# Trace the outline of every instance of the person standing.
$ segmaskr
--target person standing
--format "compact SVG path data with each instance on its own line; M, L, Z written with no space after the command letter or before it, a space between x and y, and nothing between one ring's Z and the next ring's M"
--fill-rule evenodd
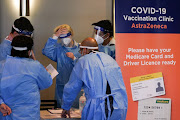
M5 60L8 54L9 56L11 53L11 48L12 48L11 44L14 37L18 35L26 35L32 37L33 35L34 28L33 27L31 23L28 19L24 17L21 17L15 20L13 25L12 26L11 33L1 42L0 47L0 61L3 60Z
M113 27L110 21L108 20L102 20L96 23L91 24L94 25L94 40L95 38L98 44L98 47L100 52L103 52L109 55L113 58L115 59L115 39L113 37Z
M127 95L125 87L122 76L121 70L117 63L113 58L106 54L102 52L98 52L98 45L95 39L91 38L86 38L81 44L80 48L80 52L82 56L78 61L72 71L69 82L65 85L64 89L63 98L63 102L62 107L63 109L61 117L66 118L68 114L69 118L70 116L70 110L72 103L77 95L80 91L82 87L83 87L85 94L86 100L86 104L84 108L83 108L81 120L124 120L126 119L127 107ZM112 97L114 102L110 102L110 97Z
M11 56L7 56L5 62L1 63L0 74L0 85L1 83L0 92L0 104L6 104L12 111L13 112L3 117L1 113L0 115L0 120L39 120L40 118L40 90L46 89L52 85L52 80L51 76L46 70L43 65L38 62L38 61L31 58L30 57L30 56L34 56L32 52L33 41L31 37L26 36L22 35L17 35L19 36L14 37L12 42L11 45L12 45Z
M79 57L81 56L79 52L79 45L73 38L74 33L72 29L69 25L65 24L61 24L63 25L58 26L54 29L54 33L52 37L49 38L45 46L42 51L43 54L52 60L56 62L57 62L57 70L59 74L58 75L56 78L56 82L55 97L56 98L58 107L61 107L62 102L62 98L64 86L69 80L69 77L74 66L74 59ZM78 107L78 98L77 98L74 105L76 107Z

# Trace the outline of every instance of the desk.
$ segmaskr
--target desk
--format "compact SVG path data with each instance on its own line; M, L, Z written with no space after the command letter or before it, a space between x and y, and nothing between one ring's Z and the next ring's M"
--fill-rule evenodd
M81 115L79 111L80 110L75 109L71 109L71 118L61 118L61 114L53 114L46 110L41 110L40 112L40 116L41 120L80 120L81 119Z

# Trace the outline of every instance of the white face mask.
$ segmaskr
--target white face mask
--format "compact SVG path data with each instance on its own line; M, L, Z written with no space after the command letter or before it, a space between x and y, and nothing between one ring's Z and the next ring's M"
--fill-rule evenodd
M67 38L69 37L66 38L62 38L62 41L64 45L68 46L71 41L71 38Z
M104 39L100 36L96 34L95 34L94 38L97 42L98 44L102 44L104 41Z

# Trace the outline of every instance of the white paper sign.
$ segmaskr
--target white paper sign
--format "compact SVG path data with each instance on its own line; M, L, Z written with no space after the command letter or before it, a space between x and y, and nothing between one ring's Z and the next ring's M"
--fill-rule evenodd
M47 70L50 74L52 79L58 75L59 74L55 68L50 64L46 67Z
M151 99L147 99L138 101L138 120L171 120L171 99L167 98L149 98Z
M162 72L157 72L159 73L155 73L141 76L130 78L131 88L132 95L133 101L140 100L156 96L164 95L165 93L164 81L163 80Z

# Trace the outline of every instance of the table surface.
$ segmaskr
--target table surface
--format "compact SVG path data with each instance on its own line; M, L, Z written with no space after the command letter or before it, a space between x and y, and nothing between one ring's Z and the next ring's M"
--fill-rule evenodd
M73 109L69 110L72 112L70 112L71 114L71 118L61 118L61 114L60 113L62 112L58 113L60 111L62 111L62 109L58 109L56 113L56 111L55 109L53 113L52 113L47 110L41 110L40 112L40 116L41 120L80 120L81 119L81 115L78 109Z

